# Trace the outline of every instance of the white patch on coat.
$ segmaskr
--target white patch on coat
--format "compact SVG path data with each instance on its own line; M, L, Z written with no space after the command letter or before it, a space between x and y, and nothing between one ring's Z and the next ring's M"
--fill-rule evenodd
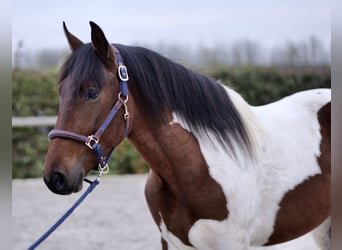
M240 100L236 92L227 88L228 93L243 119L245 119L247 128L250 134L254 134L253 141L257 159L253 160L248 159L245 154L239 155L238 161L233 159L216 140L214 136L206 136L207 133L195 133L190 130L188 124L174 112L172 124L178 123L185 129L193 133L197 139L211 176L222 188L227 200L228 218L222 221L208 220L198 220L189 231L189 239L196 249L226 249L237 250L248 249L248 244L257 246L265 243L272 233L280 201L286 193L308 178L320 173L320 168L317 162L317 158L320 154L320 143L321 139L320 130L317 114L320 108L331 100L331 91L327 89L319 89L300 92L267 105L256 107L249 106Z
M331 226L331 217L330 217L324 221L319 227L314 230L312 234L315 242L319 246L321 250L330 250L331 248L331 232L330 234Z
M167 229L167 227L164 222L162 216L160 212L161 222L159 226L161 233L162 238L167 242L168 246L168 250L195 250L195 248L186 245L179 239Z

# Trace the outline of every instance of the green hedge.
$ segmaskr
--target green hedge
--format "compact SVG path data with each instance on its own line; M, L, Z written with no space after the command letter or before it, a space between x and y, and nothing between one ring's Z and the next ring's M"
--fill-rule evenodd
M30 71L14 71L12 78L12 112L13 116L18 116L23 117L27 116L50 115L56 115L58 108L58 98L56 90L57 74L57 70L53 71L44 71L40 72ZM51 127L26 127L24 128L13 128L12 135L12 157L13 161L12 174L13 178L24 178L41 176L42 169L42 165L47 150L48 140L46 135Z
M239 93L252 105L261 105L275 101L285 96L302 90L316 88L330 88L331 84L331 74L330 67L308 67L286 68L276 68L272 67L266 68L259 67L257 68L239 68L235 69L217 68L208 71L205 73L213 78L219 80L233 88Z
M244 68L228 69L223 67L208 70L204 72L213 78L217 79L233 88L237 91L250 103L254 105L264 104L278 99L289 94L305 89L323 87L330 87L331 80L329 67L304 68ZM58 108L58 99L56 87L58 74L56 70L39 72L33 71L13 71L13 102L12 106L13 116L24 116L53 115L57 114ZM47 150L48 143L47 134L52 127L43 127L31 128L27 127L25 128L13 128L13 144L12 148L13 156L13 178L19 178L40 177L44 160ZM148 170L147 165L129 142L126 139L116 150L110 163L111 173L115 174L134 173L142 173Z

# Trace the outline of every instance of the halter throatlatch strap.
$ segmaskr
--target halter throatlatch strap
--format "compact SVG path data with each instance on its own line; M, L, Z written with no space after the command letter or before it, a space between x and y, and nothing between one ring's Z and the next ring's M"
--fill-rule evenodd
M124 137L126 137L128 133L129 127L129 120L130 116L127 105L128 99L128 82L129 78L128 76L127 67L124 65L122 57L120 53L117 48L113 46L114 51L117 62L118 68L118 75L120 82L120 92L117 99L110 112L105 120L97 130L94 134L87 136L72 132L64 130L55 129L50 131L48 135L49 139L61 138L74 140L83 143L88 147L93 150L99 162L97 168L99 170L100 174L104 173L108 173L109 169L108 167L108 163L113 152L115 147L111 148L107 156L106 157L100 144L100 138L122 106L124 106L124 117L125 124Z

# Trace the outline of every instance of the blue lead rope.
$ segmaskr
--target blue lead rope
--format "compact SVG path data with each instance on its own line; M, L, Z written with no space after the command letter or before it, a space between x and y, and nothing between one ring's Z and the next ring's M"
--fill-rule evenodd
M92 182L88 180L85 181L91 183L89 187L87 189L82 195L73 205L69 210L67 210L65 214L52 226L51 226L49 230L45 233L28 248L28 250L32 250L36 248L39 245L53 232L64 222L66 218L68 218L71 214L82 202L92 191L99 183L100 179L100 176L99 176Z

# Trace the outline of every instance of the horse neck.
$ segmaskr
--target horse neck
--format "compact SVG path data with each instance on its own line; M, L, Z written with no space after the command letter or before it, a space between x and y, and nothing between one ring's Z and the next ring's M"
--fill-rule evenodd
M130 140L149 165L152 170L165 180L172 180L173 183L181 181L187 182L189 180L183 180L184 176L202 177L208 174L208 167L202 153L196 136L201 136L198 134L194 134L185 129L177 120L170 111L163 111L167 113L162 117L167 117L164 122L152 117L144 111L140 110L138 106L133 101L134 109L132 120L132 124L129 137ZM255 133L259 126L259 122L253 113L251 108L242 98L238 93L230 89L226 88L231 99L241 116L245 125L252 144L252 151L258 140Z
M143 157L149 165L152 170L171 186L176 183L178 183L187 180L183 180L184 176L196 176L204 174L203 171L208 171L206 166L198 144L195 138L192 134L185 130L178 124L172 122L173 118L170 112L167 116L168 120L167 122L156 121L148 116L145 117L137 115L138 111L133 119L131 132L128 138Z

